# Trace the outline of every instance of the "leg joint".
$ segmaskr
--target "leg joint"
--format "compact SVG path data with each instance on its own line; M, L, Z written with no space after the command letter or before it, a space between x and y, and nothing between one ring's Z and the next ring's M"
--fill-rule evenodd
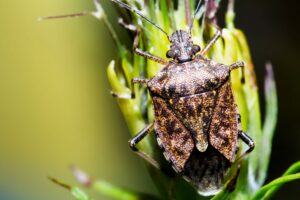
M148 79L140 78L133 78L131 81L132 84L138 83L145 84L148 82Z
M241 131L240 130L239 135L240 139L247 144L249 148L246 152L247 154L253 151L255 147L255 143L254 142L248 135Z
M246 66L244 65L246 64L242 61L239 61L230 65L230 70L236 69L242 67Z
M110 91L110 93L112 96L112 97L120 99L132 99L132 95L128 94L118 94L113 91Z
M125 23L123 18L119 18L118 21L118 23L124 27L126 29L135 32L133 31L137 31L137 27L135 25L131 24L127 24Z
M250 140L248 145L249 147L248 152L249 152L253 151L255 147L255 143L251 140L251 142Z
M132 139L128 141L129 147L134 151L138 151L138 149L136 147L136 142Z

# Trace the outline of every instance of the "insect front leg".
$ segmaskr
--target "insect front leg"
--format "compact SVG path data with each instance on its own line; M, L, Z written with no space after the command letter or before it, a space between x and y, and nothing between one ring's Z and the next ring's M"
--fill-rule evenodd
M202 56L206 54L211 47L221 36L221 31L218 29L216 33L206 46L200 53Z
M136 146L139 142L147 136L153 129L154 124L152 123L148 125L135 136L131 139L129 141L129 145L131 149L135 152L141 157L151 164L151 165L160 170L162 170L162 168L156 160L155 160L147 154L139 150Z
M121 17L118 21L118 23L122 25L122 26L128 30L132 31L136 33L133 44L133 51L137 54L147 58L164 65L168 64L168 62L162 58L159 57L149 53L145 52L138 48L139 43L140 29L138 28L134 25L130 24L126 24L122 18Z
M244 83L245 81L245 74L244 70L245 64L243 61L239 61L230 65L230 71L238 68L241 68L242 72L241 82Z
M118 94L112 91L111 90L111 95L114 97L121 99L134 99L135 97L134 83L135 84L139 84L146 85L149 80L150 79L137 78L133 78L131 81L131 93L130 95L126 94Z
M136 35L134 39L133 47L133 51L137 54L142 56L148 59L152 60L156 62L164 65L168 64L168 61L164 60L164 59L154 55L147 52L145 52L138 48L139 41L139 37L140 31L138 28L136 31Z

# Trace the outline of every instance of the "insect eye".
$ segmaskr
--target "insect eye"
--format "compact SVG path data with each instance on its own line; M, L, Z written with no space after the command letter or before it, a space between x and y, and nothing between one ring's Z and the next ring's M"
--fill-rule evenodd
M175 54L173 50L168 50L166 54L166 57L169 58L173 58Z
M193 53L196 53L200 51L200 46L198 45L193 45L192 49L193 47Z
M189 47L188 45L187 50L189 52L193 51L193 49L190 45Z
M174 51L174 55L175 57L179 57L180 55L180 50L179 49L175 49Z

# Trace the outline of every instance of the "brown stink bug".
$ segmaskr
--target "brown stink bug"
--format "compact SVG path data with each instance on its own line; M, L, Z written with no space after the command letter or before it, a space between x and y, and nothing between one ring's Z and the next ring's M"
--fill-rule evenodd
M138 30L133 45L135 53L157 62L165 65L159 73L150 79L134 78L132 81L132 93L131 97L125 95L112 93L115 97L121 98L135 98L133 84L137 83L146 85L150 93L154 107L155 115L154 122L148 125L133 138L128 142L131 148L157 168L161 168L157 162L146 154L138 150L136 146L151 130L155 129L158 145L162 148L165 158L171 163L174 170L194 185L201 194L206 195L212 195L218 192L223 185L225 176L233 163L237 160L236 155L238 148L238 140L239 138L250 147L242 156L242 157L253 150L254 146L253 140L242 131L239 112L232 92L230 78L230 72L235 69L244 66L244 62L239 62L229 65L218 63L203 56L221 35L220 30L202 51L198 45L193 44L191 38L192 20L188 31L181 30L177 30L170 36L161 28L149 20L139 11L118 0L112 0L112 1L129 10L137 14L155 26L166 34L171 44L170 49L166 54L170 61L166 61L161 58L145 52L137 48L139 39L139 32ZM199 2L195 13L199 10L200 4ZM127 28L133 29L133 26L127 26Z

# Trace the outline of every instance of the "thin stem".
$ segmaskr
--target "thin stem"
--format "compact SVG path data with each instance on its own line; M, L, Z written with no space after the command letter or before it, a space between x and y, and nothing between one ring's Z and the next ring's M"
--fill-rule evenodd
M103 20L105 24L112 36L112 37L116 44L119 49L122 48L122 45L113 27L109 21L105 12L103 12Z
M256 200L264 198L263 197L267 192L268 191L274 187L278 186L279 184L280 186L283 185L285 183L299 179L300 179L300 173L295 173L297 174L288 175L278 178L265 185L256 193L254 197L252 197L252 200Z
M114 185L104 181L97 181L93 183L92 186L96 191L102 194L112 198L114 199L125 200L138 200L139 198L136 194L129 192L121 188L117 187Z
M228 3L227 12L234 12L234 10L235 0L229 0Z
M50 16L44 17L40 17L39 16L38 21L46 20L57 19L68 18L72 18L86 16L91 14L91 12L84 11L83 12L68 14L62 15Z
M121 55L122 57L122 51L123 47L122 44L119 39L112 25L109 21L106 13L103 9L99 0L93 0L94 4L96 8L96 12L91 13L92 15L98 19L103 19L104 22L106 26L111 34L113 39L116 44Z
M114 29L110 23L107 19L106 15L103 19L104 21L104 22L112 35L112 36L118 47L122 46L120 41Z
M232 29L234 29L234 25L233 21L234 23L235 14L234 10L235 0L229 0L228 3L228 5L226 15L226 20L227 28Z
M191 15L190 4L190 0L184 0L185 8L185 16L186 22L187 24L191 24Z

